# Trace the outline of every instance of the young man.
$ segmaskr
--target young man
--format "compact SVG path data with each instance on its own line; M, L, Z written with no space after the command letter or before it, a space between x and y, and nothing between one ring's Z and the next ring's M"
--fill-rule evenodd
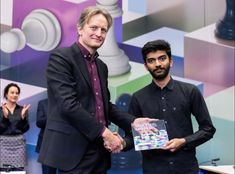
M165 120L169 138L169 140L164 149L158 150L154 150L142 151L143 159L143 170L144 174L154 174L158 173L163 174L198 174L199 170L197 160L195 156L195 148L199 145L207 141L212 138L215 132L215 129L213 125L206 105L202 95L196 86L175 80L170 75L170 69L173 65L173 61L171 55L171 49L169 43L163 40L156 40L151 42L146 43L142 49L142 53L145 67L153 77L152 83L133 94L130 104L129 112L135 116L139 116L143 115L152 118L161 119ZM199 125L199 130L193 133L193 128L191 120L191 115L194 115Z
M108 71L107 67L98 57L97 49L102 46L108 31L112 24L112 17L105 10L94 7L89 7L82 12L77 25L77 29L79 37L77 42L70 47L57 49L50 56L47 69L48 99L48 119L39 156L39 161L48 166L58 168L60 174L105 174L110 166L110 151L115 152L119 152L123 147L123 142L118 135L114 134L107 128L110 121L116 124L125 130L130 130L130 124L134 121L134 123L142 120L138 119L126 113L122 112L114 105L110 101L110 96L108 88ZM109 151L104 148L109 148Z

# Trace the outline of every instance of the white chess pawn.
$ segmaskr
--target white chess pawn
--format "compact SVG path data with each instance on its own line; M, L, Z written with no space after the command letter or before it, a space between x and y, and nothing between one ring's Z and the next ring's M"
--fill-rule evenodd
M1 42L0 48L3 52L10 53L24 48L26 44L30 47L36 50L41 51L49 51L53 49L59 44L61 37L61 28L59 22L56 17L52 13L47 10L43 9L37 9L32 11L29 15L27 15L23 21L21 28L22 29L14 28L9 31L2 33L0 37L0 44Z

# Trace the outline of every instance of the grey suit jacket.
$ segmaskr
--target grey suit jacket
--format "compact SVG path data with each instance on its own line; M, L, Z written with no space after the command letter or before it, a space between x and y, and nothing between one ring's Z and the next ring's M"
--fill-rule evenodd
M39 156L39 161L47 165L64 170L69 170L75 167L80 161L86 151L87 146L99 137L100 137L103 126L95 118L95 97L93 93L86 64L84 59L77 44L73 44L72 47L56 49L50 56L47 69L48 99L48 118L43 140ZM96 59L97 68L99 74L103 98L106 122L112 121L123 129L129 131L131 122L134 120L134 117L126 113L121 111L114 105L110 101L110 96L108 88L108 71L107 67L100 59Z

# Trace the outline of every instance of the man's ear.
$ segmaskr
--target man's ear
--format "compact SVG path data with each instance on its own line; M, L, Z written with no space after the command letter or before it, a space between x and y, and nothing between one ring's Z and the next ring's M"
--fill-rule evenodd
M147 71L148 71L148 68L145 62L144 65L144 66Z

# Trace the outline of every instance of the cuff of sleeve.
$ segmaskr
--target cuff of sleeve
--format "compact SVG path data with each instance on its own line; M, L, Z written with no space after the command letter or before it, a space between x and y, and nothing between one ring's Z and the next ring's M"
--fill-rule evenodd
M104 126L99 135L99 137L102 137L103 132L105 131L106 127Z
M132 137L124 137L123 139L125 143L125 147L123 149L124 152L129 150L133 148L134 147L134 143Z
M186 142L185 143L183 149L186 150L190 149L191 147L191 138L190 137L186 137L184 138Z
M123 149L125 149L127 145L125 139L123 139L122 143Z

